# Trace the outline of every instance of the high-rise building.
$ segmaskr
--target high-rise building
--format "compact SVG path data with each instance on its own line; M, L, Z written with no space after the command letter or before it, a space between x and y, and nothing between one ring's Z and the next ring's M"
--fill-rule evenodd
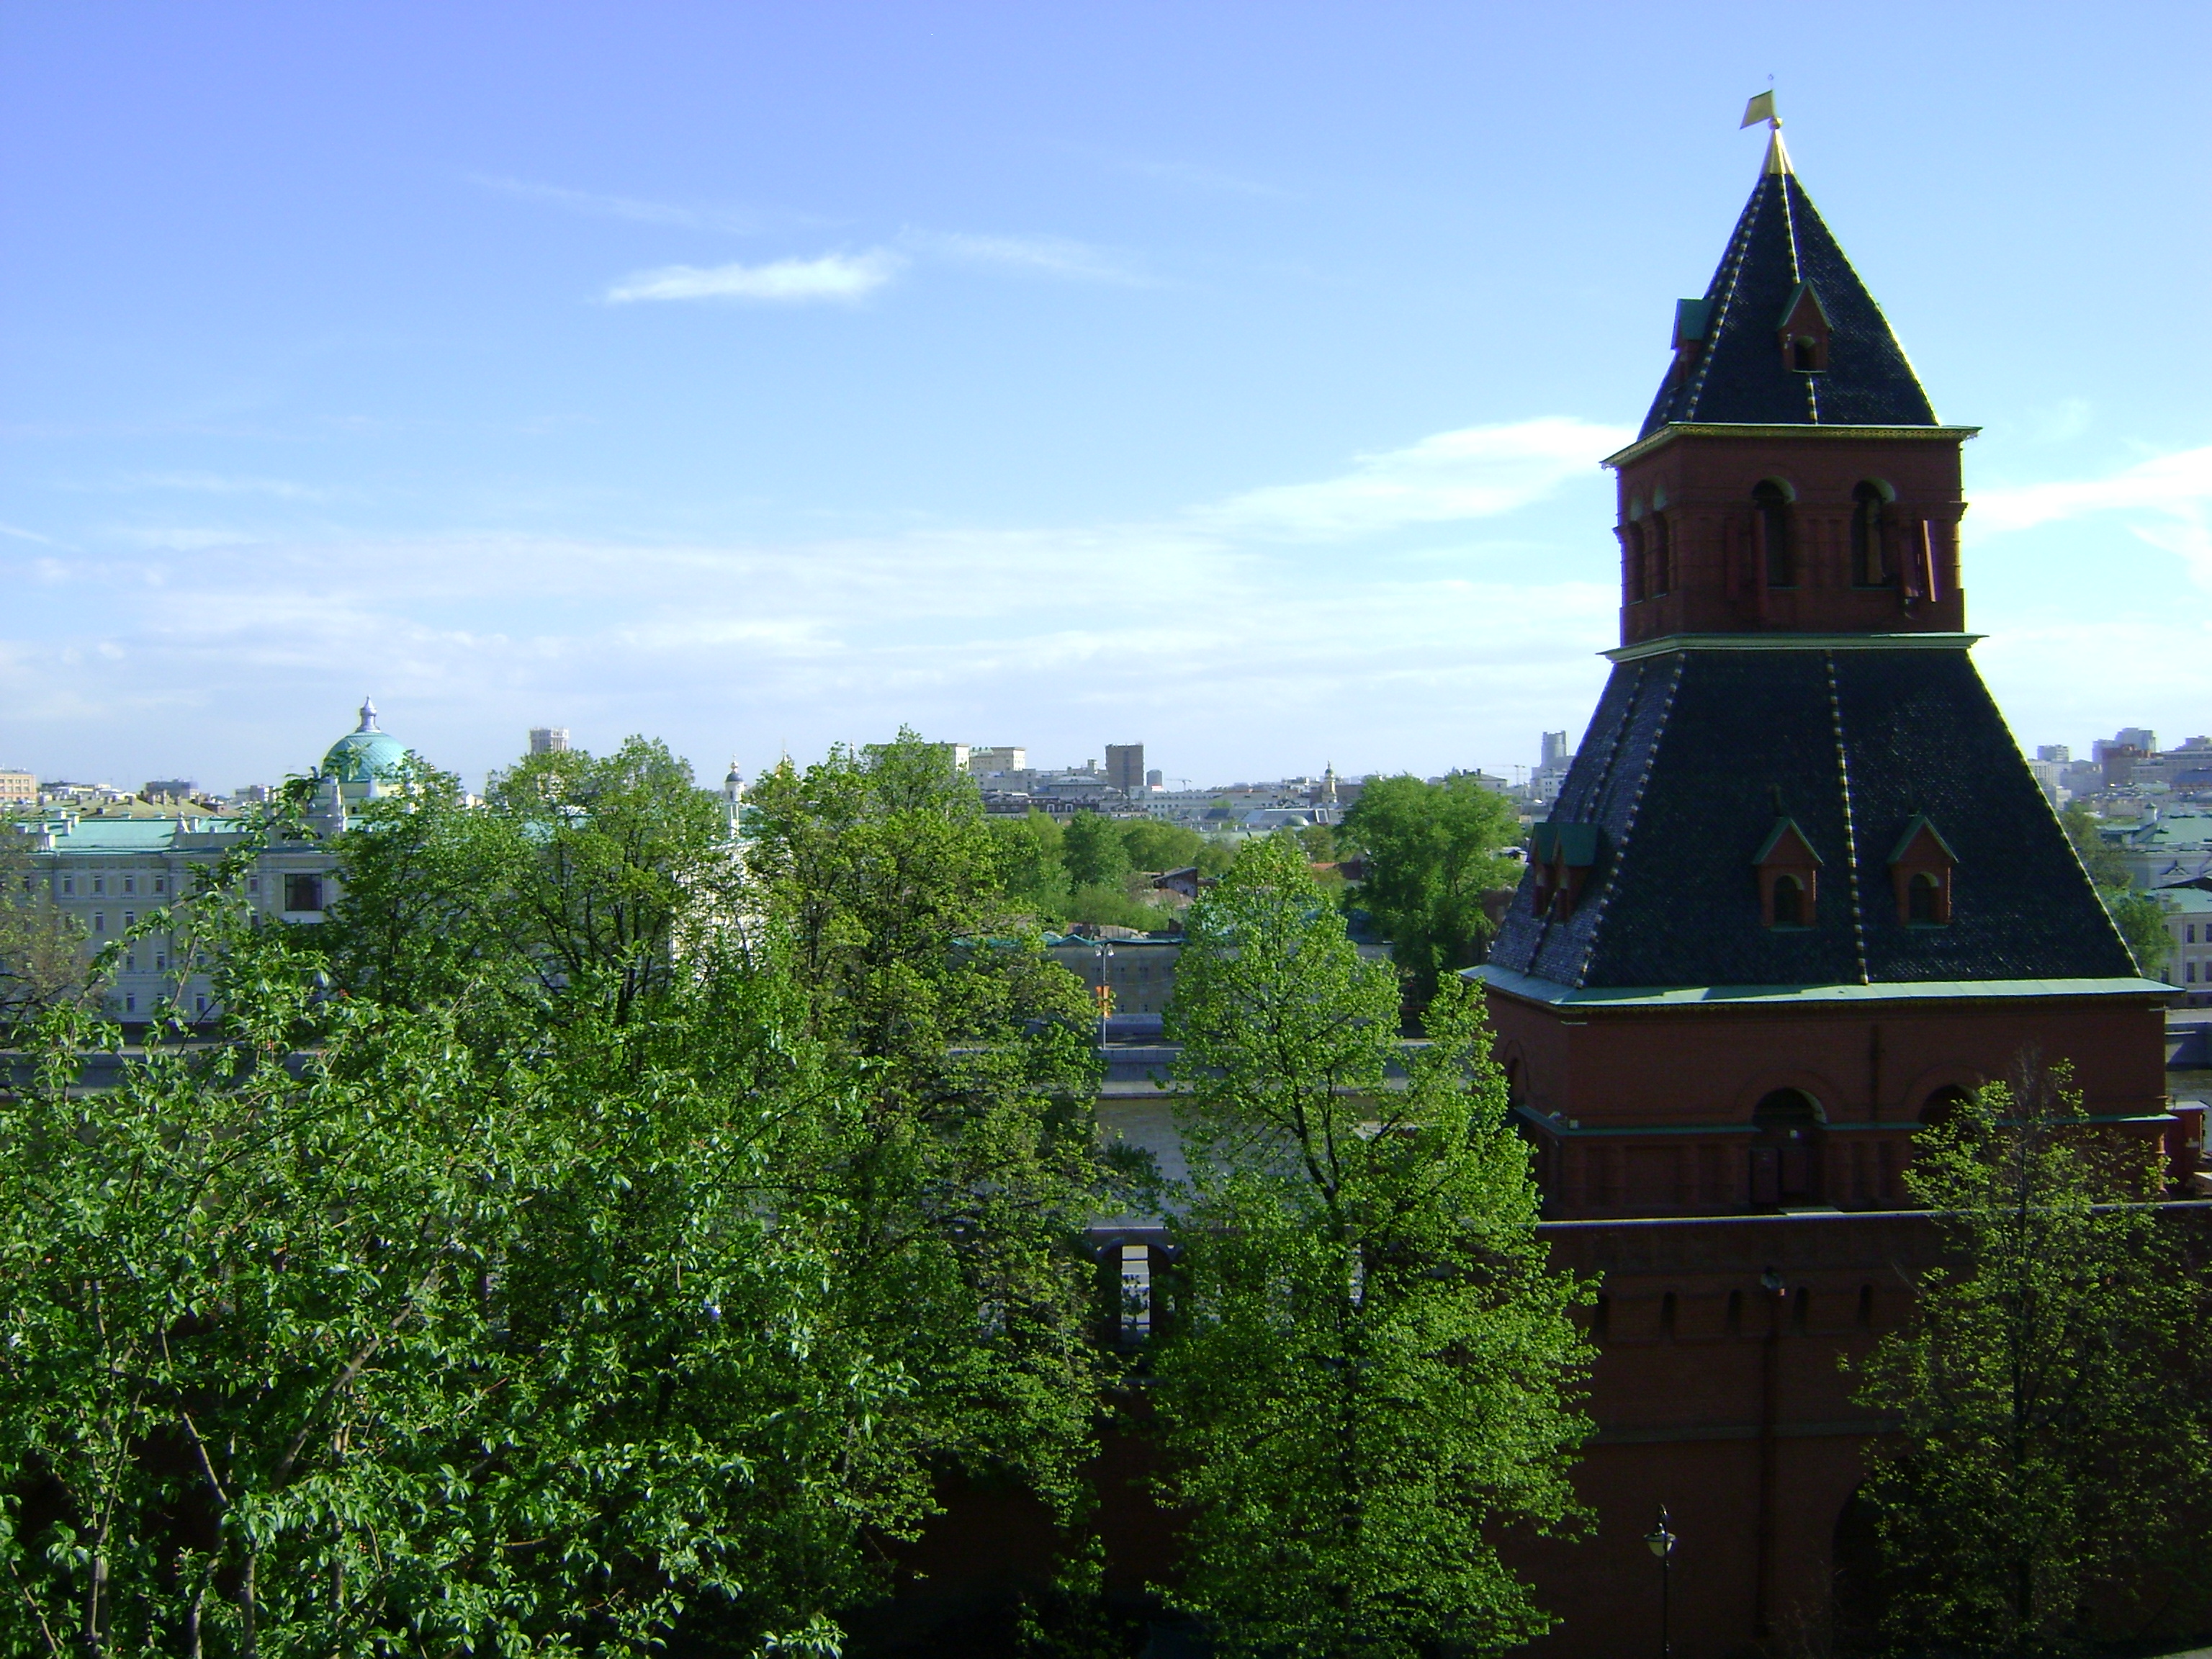
M1548 769L1563 765L1572 758L1572 752L1568 746L1568 732L1559 732L1541 733L1540 769Z
M568 752L569 746L569 731L566 728L541 727L531 729L529 734L529 752L533 755Z
M2036 759L2039 762L2054 763L2063 764L2071 763L2070 745L2063 744L2039 745L2036 751Z
M1134 795L1142 792L1145 781L1144 745L1140 743L1124 744L1107 744L1106 749L1107 781L1109 786L1127 794Z
M191 799L197 791L197 782L191 780L173 778L168 779L149 780L143 784L139 793L142 798L150 802L160 800L182 801Z
M0 769L0 805L35 805L39 796L38 779L34 772Z
M1026 748L1012 745L971 746L967 752L966 768L972 775L980 777L996 773L1017 772L1027 769Z

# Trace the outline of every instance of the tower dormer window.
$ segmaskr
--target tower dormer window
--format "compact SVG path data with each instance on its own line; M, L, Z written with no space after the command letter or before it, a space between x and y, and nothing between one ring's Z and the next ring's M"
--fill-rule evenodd
M1778 817L1753 860L1759 892L1762 924L1771 929L1802 929L1814 927L1817 915L1817 880L1821 860L1802 829L1790 817Z
M1899 921L1908 927L1942 927L1953 920L1953 878L1958 856L1926 816L1916 814L1905 827L1888 859Z
M1648 522L1648 538L1650 544L1648 592L1654 597L1670 592L1674 586L1673 553L1668 520L1664 514L1655 511Z
M1830 327L1824 308L1810 283L1798 283L1780 319L1779 332L1786 365L1793 372L1808 374L1823 372L1828 368Z
M1625 601L1629 604L1639 603L1646 595L1645 577L1645 549L1643 526L1632 521L1621 526L1620 532L1624 553L1623 577Z
M1769 587L1796 586L1791 494L1786 486L1773 479L1763 480L1753 492L1765 580Z
M1895 580L1887 550L1886 509L1893 495L1886 485L1869 479L1854 487L1851 541L1853 581L1862 586L1887 586Z

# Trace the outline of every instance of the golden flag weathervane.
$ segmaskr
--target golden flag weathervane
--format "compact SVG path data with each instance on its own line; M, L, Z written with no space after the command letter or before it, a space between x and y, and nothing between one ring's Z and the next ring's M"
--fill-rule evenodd
M1781 137L1782 119L1776 112L1774 91L1771 88L1754 94L1747 102L1739 129L1747 128L1764 120L1771 127L1771 137L1763 171L1769 174L1790 174L1793 170Z

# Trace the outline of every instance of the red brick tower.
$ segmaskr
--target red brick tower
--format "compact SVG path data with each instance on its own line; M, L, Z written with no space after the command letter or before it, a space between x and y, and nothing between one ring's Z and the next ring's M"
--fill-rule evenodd
M1623 568L1621 641L1603 695L1481 978L1522 1128L1534 1146L1554 1251L1604 1279L1595 1404L1601 1431L1584 1480L1601 1517L1597 1541L1541 1560L1539 1577L1568 1621L1547 1651L1611 1654L1656 1607L1656 1572L1638 1540L1662 1499L1676 1517L1677 1654L1699 1659L1828 1620L1835 1540L1869 1431L1835 1364L1906 1311L1911 1271L1929 1241L1899 1180L1915 1127L1959 1093L2032 1060L2069 1062L2092 1114L2150 1136L2166 1129L2161 986L2140 977L1970 659L1958 561L1961 445L1974 428L1942 426L1887 324L1791 170L1777 125L1760 176L1704 298L1678 303L1672 362L1637 441L1615 455Z

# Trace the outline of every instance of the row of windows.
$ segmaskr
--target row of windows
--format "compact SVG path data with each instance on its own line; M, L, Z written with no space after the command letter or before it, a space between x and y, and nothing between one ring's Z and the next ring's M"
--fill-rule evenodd
M284 909L290 911L319 911L325 908L325 884L322 875L293 873L282 876ZM88 896L107 896L110 877L105 872L88 876ZM53 877L62 897L77 897L77 876L67 873ZM137 893L137 877L126 872L119 877L118 894L127 896ZM166 874L155 872L149 878L150 895L159 896L167 893ZM262 892L262 877L256 872L246 877L247 895L257 896ZM21 890L26 896L34 892L37 878L27 875L21 878ZM105 932L104 914L95 915L94 932Z
M1909 926L1942 926L1950 921L1946 881L1940 874L1917 871L1908 877L1902 885L1899 920ZM1813 902L1805 881L1793 873L1778 873L1772 877L1769 894L1771 919L1768 925L1779 929L1806 929L1814 926Z
M1664 595L1679 584L1668 517L1656 510L1645 514L1639 502L1632 507L1630 521L1623 526L1626 599L1631 604ZM1854 487L1850 538L1851 579L1855 586L1872 587L1894 586L1899 573L1885 524L1895 492L1880 481L1864 480ZM1771 479L1761 482L1752 492L1765 580L1769 587L1785 588L1799 586L1800 574L1793 492L1787 484Z

